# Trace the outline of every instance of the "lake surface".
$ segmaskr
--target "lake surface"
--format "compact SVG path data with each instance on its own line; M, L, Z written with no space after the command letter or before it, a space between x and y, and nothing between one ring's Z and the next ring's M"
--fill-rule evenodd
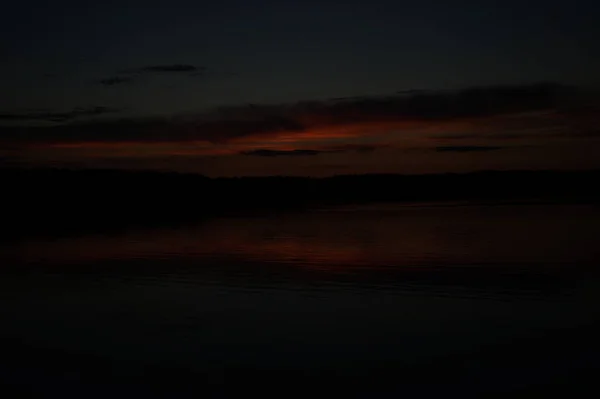
M0 248L0 314L2 347L7 355L2 362L3 378L24 389L89 389L100 393L104 387L127 386L139 394L185 392L203 376L203 383L212 383L220 390L234 387L246 377L263 388L291 376L298 387L318 379L345 385L357 380L366 393L441 388L501 392L559 379L596 366L598 352L594 346L600 294L600 207L595 205L503 204L465 204L455 203L363 206L210 220L197 225L70 238L39 239Z

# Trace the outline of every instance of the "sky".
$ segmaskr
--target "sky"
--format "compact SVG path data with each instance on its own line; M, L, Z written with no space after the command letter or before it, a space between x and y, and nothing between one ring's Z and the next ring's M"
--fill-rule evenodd
M217 2L185 1L106 1L102 2L25 0L6 5L0 15L2 34L0 41L0 164L70 167L97 167L175 170L217 176L290 174L316 176L353 173L420 173L465 171L485 169L583 169L600 167L599 69L600 5L596 0L546 1L423 0L416 2L378 0L364 1L277 1L225 0Z

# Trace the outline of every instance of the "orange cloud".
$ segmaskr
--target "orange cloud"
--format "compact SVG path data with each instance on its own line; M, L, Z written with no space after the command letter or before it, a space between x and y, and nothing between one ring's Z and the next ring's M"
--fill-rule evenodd
M324 152L342 152L350 149L387 147L400 149L448 147L448 140L464 140L458 146L500 145L492 141L527 139L533 144L549 137L597 137L598 114L580 107L564 107L559 100L566 88L554 85L528 85L459 90L452 92L429 92L387 97L355 98L348 100L262 106L239 106L188 117L121 119L64 124L47 127L33 126L0 127L1 156L19 157L35 161L111 159L118 160L130 159L149 160L161 158L217 158L261 150L300 152L293 154L314 154Z
M152 157L175 156L221 156L234 154L258 148L289 151L309 147L321 148L340 143L348 144L353 142L386 145L393 144L400 147L404 146L408 147L423 139L422 134L441 132L463 131L477 125L473 120L460 121L429 122L423 121L374 121L349 123L333 125L315 126L305 130L292 132L283 130L244 136L221 143L187 140L163 142L128 141L103 141L43 143L33 146L39 151L57 154L70 153L74 156L96 157Z

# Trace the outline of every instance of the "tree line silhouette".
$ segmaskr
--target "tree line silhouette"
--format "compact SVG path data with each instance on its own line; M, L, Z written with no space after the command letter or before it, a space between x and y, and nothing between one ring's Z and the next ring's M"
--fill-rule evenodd
M343 175L321 178L279 176L257 177L210 178L202 175L154 171L42 169L7 168L0 170L2 188L4 223L2 236L6 238L43 234L77 233L89 231L181 223L194 223L209 217L265 212L289 211L318 207L385 202L446 201L519 201L523 200L600 202L595 185L600 181L600 170L576 171L488 171L418 175L381 174Z

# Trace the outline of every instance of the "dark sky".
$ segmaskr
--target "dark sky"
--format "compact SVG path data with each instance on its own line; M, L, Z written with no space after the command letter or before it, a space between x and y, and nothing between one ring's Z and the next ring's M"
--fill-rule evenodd
M515 1L423 0L416 2L386 1L271 1L227 0L215 2L187 1L105 1L101 2L24 0L5 6L0 16L2 31L1 52L0 161L83 166L143 167L192 170L210 174L321 174L384 171L423 171L488 168L597 167L585 154L598 146L595 95L590 89L597 86L600 67L600 5L596 0L547 1ZM498 93L497 86L525 86L537 82L557 82L570 90L554 87L534 99ZM467 107L455 94L475 86L494 86ZM429 102L425 113L399 100L407 97ZM484 115L474 106L494 96ZM533 129L543 134L531 140ZM442 139L446 135L463 139ZM489 135L500 135L494 142Z

